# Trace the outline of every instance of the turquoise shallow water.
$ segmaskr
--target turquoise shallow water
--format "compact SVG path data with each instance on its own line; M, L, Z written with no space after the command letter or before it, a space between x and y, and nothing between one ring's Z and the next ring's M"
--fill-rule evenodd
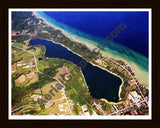
M125 62L126 60L128 64L131 65L132 68L139 79L140 83L147 85L148 83L148 68L149 62L148 58L147 58L140 54L130 49L115 42L110 42L106 48L101 51L104 53L108 56L111 57L124 60ZM44 20L51 25L52 25L59 28L59 29L64 31L70 38L75 39L75 40L85 44L85 43L89 43L95 46L99 44L106 44L106 41L102 38L101 38L87 34L71 27L59 22L58 22L52 18L46 15L45 13L41 12L36 12L35 15ZM138 70L137 68L138 65ZM143 73L143 77L142 75Z
M95 10L91 11L70 11L68 10L64 11L60 11L56 10L58 11L43 11L44 14L60 23L62 23L68 26L80 31L80 33L76 33L76 35L82 33L88 34L93 36L91 37L99 37L104 40L106 36L109 36L109 40L113 36L112 40L117 44L121 44L121 45L129 48L141 54L146 57L148 57L148 38L149 32L148 34L149 20L149 13L146 11L99 11ZM116 29L120 26L124 28L125 29ZM90 39L93 40L92 38Z

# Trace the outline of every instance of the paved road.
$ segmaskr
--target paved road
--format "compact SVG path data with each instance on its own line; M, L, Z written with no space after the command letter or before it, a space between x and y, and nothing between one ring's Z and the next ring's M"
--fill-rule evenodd
M124 69L130 74L132 78L135 82L137 87L138 87L139 90L143 99L145 99L144 96L141 91L136 81L135 81L135 77L133 76L132 75L125 67L121 65L117 62L113 60L110 59L110 60L119 65Z
M135 105L137 104L135 102L129 106L119 110L110 114L110 115L115 114L119 112L125 111L126 110L127 112L127 109L131 108ZM147 101L144 100L137 103L143 103Z
M135 81L136 85L140 91L141 95L143 98L144 100L144 97L137 83L134 78L136 77L132 76L132 75L125 67L121 65L117 62L113 60L110 61L112 61L118 65L119 65L129 73L134 81ZM17 48L23 50L32 54L33 54L35 62L37 72L41 73L42 74L47 75L39 71L37 64L35 53L34 53L30 51L28 51L22 48L16 47L18 46L12 46ZM79 94L77 95L80 95L87 104L93 108L92 105L89 104L76 90L71 86L73 90L77 93ZM48 75L47 76L53 79L58 81L59 83L63 85L61 81L55 78ZM22 106L14 110L15 111L18 109L22 108L28 105L23 105L25 106ZM70 106L66 97L67 104L68 103L70 109ZM128 107L121 110L122 112L124 109L128 109ZM103 113L104 115L104 111L101 109ZM119 109L118 113L120 111ZM114 114L113 112L112 114ZM70 110L71 112L71 109ZM72 112L71 113L72 115Z
M35 53L32 52L30 51L28 51L22 48L19 48L19 47L15 46L12 45L13 47L20 49L30 53L33 54L34 57L34 60L35 60L36 70L37 70L37 72L39 72L39 73L43 74L53 79L58 81L60 84L63 85L63 83L59 79L56 79L56 78L52 77L51 76L47 75L39 71L38 66L37 66L36 56L35 56ZM75 92L78 93L78 95L80 95L83 98L83 100L85 100L85 102L93 108L75 89L71 86L72 88ZM66 97L67 103L68 103L68 101ZM21 106L21 107L24 107L24 106ZM20 108L17 108L20 109ZM72 111L71 114L72 114ZM14 111L16 111L14 110ZM69 104L68 104L69 105ZM69 106L70 107L70 106ZM70 109L71 110L71 109Z
M28 106L32 107L36 106L40 106L39 105L31 104L26 104L28 105L24 105L20 107L13 110L12 112L14 112L20 109Z

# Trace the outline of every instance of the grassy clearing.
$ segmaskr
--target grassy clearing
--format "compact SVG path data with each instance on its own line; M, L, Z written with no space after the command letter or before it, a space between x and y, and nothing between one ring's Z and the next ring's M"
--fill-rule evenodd
M12 43L12 45L17 47L22 48L23 46L23 44L21 43L14 42L16 43Z
M43 99L46 100L45 98L45 94L49 94L51 97L51 99L46 101L49 101L47 102L52 101L62 98L62 93L61 95L62 92L57 89L55 89L59 92L57 92L50 87L54 85L55 85L59 82L55 82L47 84L41 88L43 96ZM54 96L51 94L52 92L54 95ZM55 88L56 88L56 87L55 86ZM50 91L51 91L51 92L50 93Z

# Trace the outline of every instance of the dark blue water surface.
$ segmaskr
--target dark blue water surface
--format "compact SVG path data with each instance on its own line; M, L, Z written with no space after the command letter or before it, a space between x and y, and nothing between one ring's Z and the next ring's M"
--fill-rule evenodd
M105 40L105 37L110 35L120 23L124 23L127 27L122 33L118 35L118 37L114 39L114 42L118 43L127 47L145 56L146 57L148 57L148 42L149 44L148 38L149 18L148 13L147 11L141 12L125 12L121 11L113 12L84 12L61 12L55 11L57 12L44 12L46 15L54 19L59 22L63 23L80 31L88 34L102 38Z
M96 66L94 66L90 63L89 63L81 57L68 50L68 49L58 44L56 44L51 41L44 40L40 39L35 39L30 41L30 45L42 45L46 47L46 51L45 55L46 57L57 58L65 59L66 60L71 61L75 64L79 66L79 63L83 61L84 62L86 62L87 66L83 69L82 67L82 72L85 78L87 84L91 93L91 95L95 98L99 98L97 99L104 98L108 100L108 101L117 102L119 98L118 96L119 88L122 82L120 78Z

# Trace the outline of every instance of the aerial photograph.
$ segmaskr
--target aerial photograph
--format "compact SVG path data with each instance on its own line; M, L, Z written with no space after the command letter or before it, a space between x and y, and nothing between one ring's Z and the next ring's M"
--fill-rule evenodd
M9 9L9 86L9 118L12 119L151 119L151 67L151 42L150 27L151 9L63 9L58 9Z

